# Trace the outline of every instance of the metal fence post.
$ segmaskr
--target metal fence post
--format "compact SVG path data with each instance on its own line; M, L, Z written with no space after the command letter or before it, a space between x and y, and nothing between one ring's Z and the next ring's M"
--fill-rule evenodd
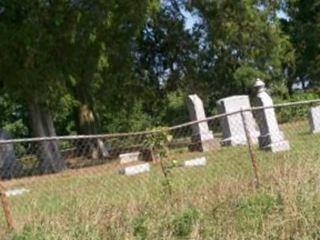
M254 176L255 178L255 182L256 188L259 188L260 184L258 170L257 162L255 154L253 150L252 143L252 141L248 127L243 109L241 107L241 111L240 112L242 120L245 133L247 142L248 149L252 164Z
M10 231L14 229L13 219L10 211L8 199L5 192L6 189L5 188L1 182L0 180L0 194L1 202L5 218L6 218L7 225Z

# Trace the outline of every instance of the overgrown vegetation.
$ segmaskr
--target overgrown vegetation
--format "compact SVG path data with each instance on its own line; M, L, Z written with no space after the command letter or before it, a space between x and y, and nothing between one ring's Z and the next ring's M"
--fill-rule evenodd
M5 223L2 215L0 215L0 235L2 239L139 239L299 239L316 239L320 237L319 229L320 195L317 189L320 182L319 174L320 136L310 134L307 122L299 121L283 125L282 129L291 146L291 151L274 154L255 149L257 156L261 185L259 190L255 189L251 166L246 147L223 148L217 152L204 153L181 151L170 152L169 159L183 160L202 155L207 156L208 166L188 169L176 167L171 169L172 195L169 199L162 186L164 178L159 164L153 164L151 173L131 177L121 176L114 171L118 166L110 164L76 174L75 172L65 172L54 176L42 177L38 179L7 182L7 186L11 188L24 186L31 191L21 196L9 197L10 204L18 231L11 233L5 233Z
M0 129L9 132L12 138L27 137L43 137L74 134L92 134L143 130L157 126L167 126L188 121L185 99L188 94L199 94L209 115L216 113L216 101L220 98L238 94L249 94L253 82L258 77L264 79L276 103L319 98L320 0L284 0L246 0L242 1L226 0L120 0L84 0L34 1L0 0ZM108 168L96 175L75 176L70 173L61 173L64 177L29 186L31 193L12 199L15 218L22 229L5 237L16 239L125 239L187 238L246 239L267 238L272 239L319 238L319 198L317 189L319 148L318 136L311 136L299 131L294 134L286 131L292 144L291 152L274 155L261 152L259 166L261 167L263 187L257 193L251 189L251 173L245 148L225 149L208 156L209 167L184 170L175 163L184 159L187 149L167 154L168 136L161 135L151 136L147 144L161 161L148 176L133 177L128 180L116 175ZM27 166L37 163L38 173L53 173L62 171L65 163L61 153L62 146L53 141L38 146L37 155L25 160ZM279 123L299 121L307 115L306 109L277 109ZM133 139L115 139L114 144L122 147L132 143ZM170 193L170 202L167 194L163 194L163 185ZM16 153L24 151L28 146L20 146ZM95 147L93 143L88 150L88 157ZM295 127L306 130L304 123ZM0 228L1 236L5 236L4 228ZM300 91L293 89L300 84ZM121 191L116 187L121 182Z
M319 47L317 8L319 2L314 0L305 5L302 1L259 1L249 0L237 2L231 1L146 0L135 3L127 0L120 3L116 1L69 1L49 2L45 1L25 2L2 0L0 4L0 24L1 28L0 43L1 52L0 87L1 108L0 127L7 130L15 137L75 134L84 134L141 130L158 125L173 125L188 120L184 102L187 95L195 93L202 98L209 113L214 111L215 103L219 98L234 94L248 93L255 78L259 77L265 80L275 96L281 99L293 94L292 86L300 79L304 90L309 87L316 87L318 83L317 71ZM39 131L36 126L46 127L47 123L53 123L54 129Z

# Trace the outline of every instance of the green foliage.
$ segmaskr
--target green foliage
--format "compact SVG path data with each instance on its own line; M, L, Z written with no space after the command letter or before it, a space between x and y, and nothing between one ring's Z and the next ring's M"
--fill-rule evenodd
M173 221L173 228L174 228L173 232L175 236L184 237L185 237L189 236L192 230L194 225L198 220L200 216L200 215L199 211L195 208L193 207L189 207L183 212L176 216L175 217Z
M172 92L168 94L167 98L167 102L164 109L164 116L162 121L170 126L172 126L186 122L190 121L189 120L188 110L186 104L186 98L187 98L186 94L184 94L180 92Z
M155 157L157 161L160 161L161 168L164 178L162 182L164 189L166 189L165 193L168 193L171 197L172 193L172 190L171 171L175 166L176 168L176 161L167 159L169 156L169 144L172 140L173 137L169 134L169 128L159 127L157 128L150 129L151 133L147 135L145 140L144 142L144 146L148 148Z
M205 0L193 1L179 0L175 1L143 0L136 3L128 0L92 1L27 1L23 3L17 0L3 0L0 4L0 36L1 64L0 73L1 109L0 126L10 131L13 137L32 136L27 119L35 119L28 106L32 102L42 109L48 110L53 117L57 135L78 134L88 134L106 132L124 132L144 130L156 125L172 125L188 121L185 99L188 94L198 94L202 99L208 112L214 113L217 99L231 95L248 93L255 79L259 77L265 80L272 89L273 94L281 98L288 98L293 82L299 78L303 83L310 82L312 86L317 86L319 75L319 0L313 0L306 3L302 0L268 1L247 0L243 1L225 0L215 1ZM280 20L278 16L281 5L290 18ZM195 22L191 28L187 29L188 21L186 14L191 14ZM284 113L284 119L299 113Z
M292 43L295 49L295 63L291 70L292 79L299 78L303 81L309 80L314 85L319 85L320 77L319 78L320 60L319 56L320 52L320 15L320 0L286 0L284 11L288 14L289 18L282 21L283 30L290 35Z
M63 178L53 176L45 181L33 181L28 184L29 193L10 199L10 205L17 228L22 230L16 233L16 239L130 239L138 238L145 239L282 239L317 239L319 235L319 227L320 197L318 193L318 181L320 172L319 161L320 151L319 147L320 137L314 134L303 134L310 128L306 120L280 126L293 148L289 152L276 154L269 152L256 150L261 177L263 183L259 191L252 190L252 171L246 148L226 148L214 153L203 153L209 162L205 168L180 169L172 174L180 190L173 193L174 204L170 204L167 198L160 198L158 192L162 192L158 165L154 165L148 176L140 175L126 179L115 173L114 168L104 169L98 174L75 174L66 171ZM13 239L5 231L5 221L0 210L0 239ZM187 153L185 149L174 156L179 160L185 160L186 154L199 157L199 153ZM93 187L86 192L78 191L80 187L88 186L88 180ZM118 188L121 181L121 192Z
M309 112L309 107L311 106L305 106L301 105L303 106L284 107L276 108L277 119L279 123L283 123L291 121L296 120L302 119L307 117ZM318 99L319 97L320 96L316 93L310 92L303 93L305 92L299 92L289 96L289 98L284 100L284 99L278 97L274 98L274 102L275 104L279 104L288 102L292 102L310 100Z
M268 77L268 75L261 71L250 66L245 65L240 67L234 72L233 77L236 82L236 84L238 84L237 88L241 88L243 85L246 89L250 89L254 84L257 78L263 79L267 79Z
M24 106L15 101L6 94L2 95L0 95L0 127L5 130L10 134L12 138L27 137L29 134L29 130L27 124L27 120L26 111Z
M243 228L243 230L250 229L248 228L258 229L262 227L261 225L264 218L269 214L270 214L273 209L277 203L275 198L266 193L261 192L263 193L259 193L252 197L245 197L238 202L236 208L236 217L240 228Z
M172 140L172 136L169 133L169 129L165 127L156 127L158 128L153 128L148 130L152 132L145 136L144 146L152 150L158 160L162 160L168 157L169 149L169 144Z
M31 239L38 240L44 240L45 238L45 231L40 229L40 227L36 229L32 228L27 226L27 227L24 228L21 234L12 237L14 238L11 239L16 240L27 240Z
M147 218L145 216L141 216L134 219L132 224L133 226L133 234L136 239L146 239L148 234L148 230L146 225L147 223Z
M108 111L108 109L101 107L101 123L103 132L124 132L141 131L151 127L153 124L154 119L151 119L151 117L143 111L141 103L137 102L124 108L119 109L116 111L114 110Z
M276 14L276 9L268 5L267 1L263 3L251 0L239 1L228 0L216 1L193 1L194 8L198 9L207 30L206 40L211 48L207 53L209 61L212 62L210 72L211 84L210 88L215 99L233 94L246 93L253 80L262 75L267 82L282 81L286 78L283 72L283 63L290 64L293 59L291 45L287 36L282 33Z

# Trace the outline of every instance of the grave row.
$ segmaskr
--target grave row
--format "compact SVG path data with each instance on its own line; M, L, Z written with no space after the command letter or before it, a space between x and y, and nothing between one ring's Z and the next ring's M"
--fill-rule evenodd
M252 143L257 144L258 142L260 149L269 150L273 152L285 151L290 149L290 143L286 140L282 131L280 131L274 108L273 107L273 101L266 90L264 82L258 79L254 86L254 90L255 96L252 102L253 102L254 107L262 107L253 111L245 111L251 108L249 97L246 95L233 96L221 99L217 103L218 112L223 115L219 118L222 131L222 136L221 145L226 146L246 145L247 143L246 130L247 130ZM203 121L192 126L193 134L192 140L196 142L199 151L207 151L217 149L219 144L209 129L207 121ZM206 119L202 101L197 95L190 95L188 99L188 105L191 121L200 121ZM314 120L317 110L312 110L311 115ZM314 130L317 127L315 122L313 122ZM240 110L245 118L243 120ZM244 121L246 121L246 129L244 126ZM209 147L207 146L214 146L214 149Z
M220 142L215 139L213 133L209 128L202 100L196 94L188 96L187 104L191 121L197 122L192 125L192 135L191 139L192 143L190 149L203 152L218 150L221 146L227 146L246 145L248 140L246 134L248 133L252 144L259 144L259 148L265 150L273 152L277 152L290 150L290 144L285 138L284 133L280 130L273 105L273 100L267 92L265 87L265 83L258 78L254 86L254 97L252 101L254 107L261 107L251 112L251 106L249 96L245 95L233 96L221 99L217 103L218 112L222 115L219 119L222 132L222 139ZM320 133L320 106L310 108L309 115L309 120L312 133ZM139 152L134 152L120 155L120 163L138 161ZM196 159L194 164L199 164L199 160L205 166L205 160L201 159ZM185 166L193 165L193 160L185 162ZM243 125L245 120L246 127Z
M264 82L258 78L254 86L254 98L251 101L254 107L262 107L252 112L251 111L244 111L251 108L250 100L247 95L231 96L217 101L217 107L219 114L223 115L219 118L222 132L222 140L220 142L214 137L213 132L209 128L202 100L197 95L188 95L187 104L191 121L195 121L196 123L192 124L192 132L190 150L203 152L218 150L222 144L222 146L246 145L247 144L246 130L253 144L259 144L259 147L264 150L268 150L273 152L286 151L291 148L282 131L280 130L273 105L272 99L267 93ZM19 166L14 152L13 144L0 144L0 177L10 177L14 169L10 169ZM309 121L312 133L320 133L320 106L313 107L309 110ZM140 152L124 153L124 154L119 155L120 163L129 164L139 160ZM0 132L0 140L9 139L9 136L3 131ZM246 130L245 130L244 121L246 122ZM238 111L244 110L242 114ZM147 165L145 165L145 169L148 169Z

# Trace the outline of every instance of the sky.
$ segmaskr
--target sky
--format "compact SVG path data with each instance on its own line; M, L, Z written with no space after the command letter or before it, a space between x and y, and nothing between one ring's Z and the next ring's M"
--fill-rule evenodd
M186 23L185 28L188 29L192 29L193 25L196 23L198 22L196 21L200 21L198 16L194 15L193 15L188 11L183 10L182 12L183 14L186 18Z
M186 23L185 28L188 29L192 29L193 25L198 22L200 21L199 17L194 14L189 13L191 12L184 10L186 9L181 9L183 14L186 18ZM288 19L288 15L284 12L281 10L280 12L279 10L277 14L279 18L281 18Z

